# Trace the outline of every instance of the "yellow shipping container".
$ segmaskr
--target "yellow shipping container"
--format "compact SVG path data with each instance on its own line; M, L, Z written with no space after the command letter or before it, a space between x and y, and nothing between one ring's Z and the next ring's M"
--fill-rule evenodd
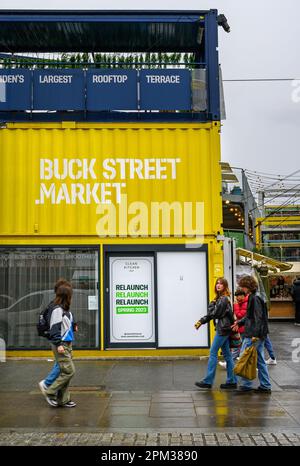
M151 226L150 209L151 203L165 201L169 203L177 202L184 208L183 202L205 203L205 236L219 231L221 220L219 156L219 123L195 124L96 124L60 123L55 124L9 124L0 131L1 163L0 181L1 205L1 235L95 235L98 220L97 206L112 203L115 207L119 207L121 195L126 197L128 211L134 202L142 202L149 210L148 228L141 231L149 235ZM159 237L163 234L160 224ZM186 229L185 234L194 233ZM192 231L192 225L186 225Z
M93 345L84 345L84 354L79 349L77 354L106 356L105 349L119 348L118 355L192 355L206 354L210 335L199 346L186 343L188 335L176 344L164 336L166 321L159 309L165 298L159 284L169 272L166 267L169 262L175 271L179 256L171 255L182 251L180 258L192 258L186 252L201 251L206 255L205 268L199 256L195 263L196 270L205 270L205 275L199 278L209 289L204 302L212 295L215 279L222 274L222 250L216 236L221 232L222 214L219 128L219 122L186 124L174 123L85 123L63 122L59 123L11 123L0 129L0 240L3 256L11 249L17 248L18 261L16 268L24 266L25 256L20 259L20 250L25 246L34 252L34 248L77 247L93 247L99 256L96 266L99 279L99 307L95 302L95 294L87 291L88 309L98 309L99 315L93 324L96 335ZM152 306L127 306L124 293L126 278L119 278L119 269L112 273L116 258L124 272L130 261L131 273L138 269L145 274L144 281L151 280L151 292L145 291L143 295L152 300ZM124 338L131 332L122 331L114 336L112 326L118 327L114 316L120 313L128 322L134 317L124 317L130 313L152 315L153 335L147 340L144 330L134 340ZM40 349L34 342L30 345L18 337L17 343L7 346L11 349L24 351L8 353L27 355L27 348ZM0 293L9 298L8 309L13 309L20 296L11 296L6 286ZM83 271L72 269L73 281ZM178 270L178 280L184 282L186 276ZM115 279L118 283L113 296L111 286ZM189 264L183 262L181 267L188 272ZM37 291L36 278L30 292ZM206 313L203 303L198 315ZM53 278L60 278L54 274L62 269L55 268ZM160 308L168 309L165 302ZM54 264L53 255L48 262ZM47 354L40 350L36 355ZM2 275L7 277L7 267Z

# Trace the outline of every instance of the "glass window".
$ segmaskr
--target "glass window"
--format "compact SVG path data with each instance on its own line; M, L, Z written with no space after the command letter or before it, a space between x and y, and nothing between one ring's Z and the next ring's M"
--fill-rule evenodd
M74 348L81 348L90 349L98 347L99 343L98 266L98 250L90 248L0 248L0 338L4 338L8 349L49 349L49 342L44 338L38 336L36 328L39 313L55 298L54 285L59 278L64 278L72 283L73 293L71 308L75 320L78 324L79 331L75 335Z
M43 294L39 293L35 294L33 294L20 299L12 306L10 308L9 312L17 312L15 313L23 312L27 312L31 310L31 309L35 309L39 310L41 308L43 301Z

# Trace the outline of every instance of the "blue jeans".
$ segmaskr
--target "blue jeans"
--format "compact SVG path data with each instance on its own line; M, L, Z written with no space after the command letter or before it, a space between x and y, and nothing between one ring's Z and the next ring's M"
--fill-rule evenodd
M206 377L203 380L203 382L212 385L214 381L218 359L218 352L221 348L223 355L226 362L227 376L226 383L236 383L237 381L236 377L233 372L234 365L229 345L229 336L221 336L216 334L213 341L210 351L210 355L209 357Z
M269 336L268 334L265 340L265 347L271 359L275 360L276 358L273 348L272 343Z
M60 374L60 368L57 362L56 362L47 377L44 381L45 385L48 387L52 385L53 383L57 378Z
M264 345L265 339L260 339L255 345L257 349L258 358L257 360L258 376L260 383L260 387L267 389L271 389L271 384L270 380L267 366L265 362L264 355ZM240 355L242 356L244 350L252 345L252 339L245 337L242 346ZM239 377L242 386L248 388L252 388L252 380L244 379L246 378Z

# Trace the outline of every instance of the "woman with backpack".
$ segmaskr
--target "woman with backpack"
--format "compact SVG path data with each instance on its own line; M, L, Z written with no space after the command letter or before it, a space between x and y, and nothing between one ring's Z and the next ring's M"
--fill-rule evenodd
M38 326L39 335L49 339L50 335L49 336L50 326L50 321L52 312L57 306L53 299L48 305L46 309L42 312ZM52 385L55 380L56 380L60 373L60 369L59 364L55 361L54 365L50 372L45 379L42 380L38 383L39 387L43 394L46 389ZM54 290L55 296L57 295L57 291L59 287L63 285L72 288L71 283L65 279L61 278L55 283ZM41 319L42 315L42 321Z
M199 388L204 389L208 389L212 388L215 376L218 359L218 352L221 348L227 365L227 376L226 383L220 385L220 389L233 389L237 388L237 379L233 372L234 365L229 345L229 339L231 332L231 327L234 322L234 318L230 298L230 293L227 280L224 278L220 278L216 280L215 291L215 298L209 305L208 310L208 314L200 319L195 325L195 327L198 331L201 325L208 323L212 320L217 321L215 336L211 346L206 377L201 381L194 384Z
M47 388L42 390L48 404L54 407L62 406L70 408L76 406L76 403L70 400L70 394L68 389L71 379L75 373L75 369L72 357L72 342L74 338L74 327L73 316L70 310L72 295L72 291L71 287L62 284L57 291L54 303L56 306L51 313L50 326L50 340L55 358L60 370L60 373L54 382Z

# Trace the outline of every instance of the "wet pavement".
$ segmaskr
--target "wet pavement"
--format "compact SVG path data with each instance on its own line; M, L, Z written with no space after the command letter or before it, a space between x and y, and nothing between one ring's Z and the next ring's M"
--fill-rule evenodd
M182 441L207 444L206 437L217 444L232 444L246 441L250 444L267 444L281 441L299 445L300 436L300 328L288 322L271 323L271 336L279 364L269 367L273 390L271 395L248 393L240 394L235 391L221 391L218 386L225 381L226 372L218 366L214 389L209 391L199 391L193 384L204 376L208 360L191 359L185 360L79 360L75 362L77 372L72 382L72 399L78 403L74 409L48 407L36 383L43 379L53 363L43 360L10 361L0 364L0 444L15 442L19 444L50 444L60 442L82 444L108 442L101 444L127 443L132 445L141 442L159 444L166 442L181 445ZM298 337L298 349L293 345Z

